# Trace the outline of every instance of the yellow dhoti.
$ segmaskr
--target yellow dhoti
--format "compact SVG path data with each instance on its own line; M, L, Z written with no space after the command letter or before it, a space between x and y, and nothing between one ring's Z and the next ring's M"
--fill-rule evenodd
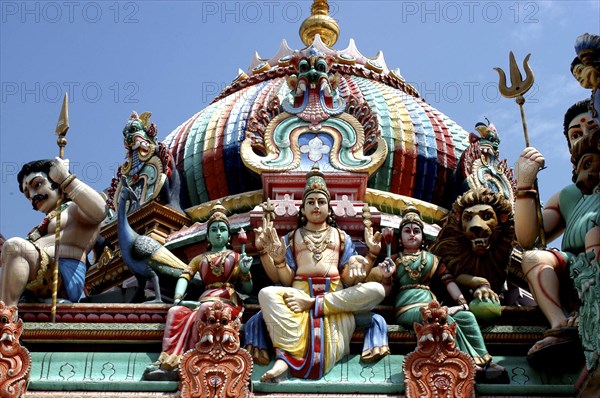
M291 373L295 377L316 379L322 377L340 360L349 353L350 341L355 328L354 312L370 311L383 300L385 293L381 284L374 282L364 283L344 289L339 278L297 278L291 287L270 286L259 291L259 301L267 329L277 353L277 357L287 362ZM295 314L286 304L284 298L289 291L316 298L315 306L310 310Z

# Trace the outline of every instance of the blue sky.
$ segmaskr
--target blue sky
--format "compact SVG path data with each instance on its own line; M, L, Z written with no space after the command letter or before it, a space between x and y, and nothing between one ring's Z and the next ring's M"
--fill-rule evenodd
M295 50L303 47L298 34L300 23L309 15L310 1L1 1L0 10L0 231L5 237L23 236L44 217L33 210L19 191L15 178L22 164L30 160L53 157L58 154L54 132L64 91L70 92L70 126L66 155L75 173L99 191L106 188L124 156L121 131L132 110L152 112L161 139L202 108L237 76L238 67L247 71L256 50L265 59L275 54L283 38ZM543 200L570 182L570 162L562 132L562 116L569 105L590 95L569 74L575 38L584 32L600 33L599 1L370 1L330 1L332 16L338 20L342 32L335 48L344 49L353 37L359 50L370 58L383 51L389 69L399 68L406 80L413 83L430 104L460 124L466 131L474 131L475 124L487 117L496 125L501 138L501 156L513 165L524 146L519 110L514 100L502 98L498 93L495 66L508 70L508 52L513 50L519 63L529 52L536 80L525 105L531 141L546 157L548 168L541 174L539 184Z

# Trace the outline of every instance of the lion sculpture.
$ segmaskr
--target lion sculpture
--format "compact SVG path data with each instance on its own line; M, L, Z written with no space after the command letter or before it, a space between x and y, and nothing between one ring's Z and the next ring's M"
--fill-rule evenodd
M503 194L494 192L487 188L476 188L468 191L456 199L435 242L429 250L441 258L455 278L470 303L471 309L480 321L491 320L500 314L499 295L503 290L508 274L508 270L514 239L514 221L512 204ZM483 302L492 303L491 298L496 304L478 313L474 308L475 304L479 305ZM487 319L485 314L490 315L492 319Z

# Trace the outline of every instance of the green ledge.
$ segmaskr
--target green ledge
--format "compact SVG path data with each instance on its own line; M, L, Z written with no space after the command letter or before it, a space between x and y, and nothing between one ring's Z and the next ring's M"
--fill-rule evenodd
M141 380L144 369L158 358L159 353L99 353L33 352L29 391L105 391L172 392L177 390L178 382L152 382ZM388 356L375 363L364 363L358 355L349 355L321 379L316 381L291 378L275 383L261 383L259 377L273 365L263 366L255 365L252 378L254 392L271 393L359 393L400 394L404 393L404 377L402 371L403 355L394 355ZM495 360L507 369L511 384L500 385L480 384L476 386L478 394L513 396L519 395L574 396L576 392L575 385L578 377L577 373L552 376L538 372L529 367L524 357L495 356Z

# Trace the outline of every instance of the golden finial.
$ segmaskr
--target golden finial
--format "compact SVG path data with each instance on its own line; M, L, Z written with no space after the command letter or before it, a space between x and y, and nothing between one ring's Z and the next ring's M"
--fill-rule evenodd
M300 28L300 35L303 42L307 47L313 43L315 35L319 34L324 44L331 48L335 44L339 36L340 30L337 21L329 16L329 6L327 0L314 0L311 10L311 16L304 20Z

